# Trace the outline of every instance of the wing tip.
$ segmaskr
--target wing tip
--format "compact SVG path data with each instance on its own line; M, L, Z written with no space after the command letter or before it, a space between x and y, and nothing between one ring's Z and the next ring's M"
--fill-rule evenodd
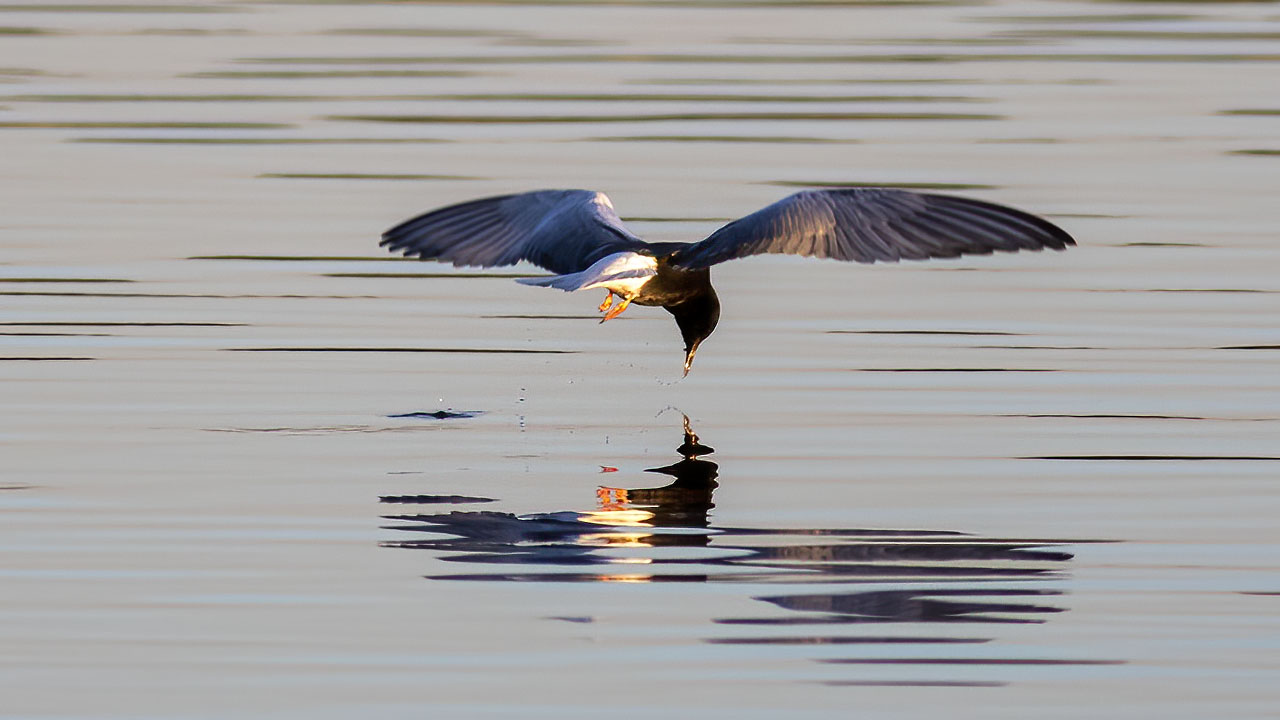
M962 196L939 194L927 194L929 198L960 207L967 206L977 208L1015 219L1036 229L1039 233L1028 235L1029 239L1037 243L1035 246L1014 248L1013 252L1024 249L1037 251L1046 248L1061 251L1078 245L1075 238L1056 223L1033 213L1009 206Z

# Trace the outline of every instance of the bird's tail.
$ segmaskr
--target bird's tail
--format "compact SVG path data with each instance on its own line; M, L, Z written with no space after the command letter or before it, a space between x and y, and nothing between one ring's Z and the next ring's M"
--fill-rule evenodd
M633 269L604 275L588 270L570 274L523 278L517 278L517 282L527 285L545 287L551 287L569 292L596 287L604 287L614 281L632 278L648 277L654 275L655 271L651 269Z
M552 287L570 292L580 289L583 283L583 272L562 275L557 275L521 278L517 278L516 282L527 285L543 287Z

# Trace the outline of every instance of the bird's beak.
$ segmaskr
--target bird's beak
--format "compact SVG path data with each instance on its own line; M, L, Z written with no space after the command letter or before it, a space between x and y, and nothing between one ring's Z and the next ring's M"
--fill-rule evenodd
M684 378L688 375L699 343L695 342L686 352L686 358L684 364Z

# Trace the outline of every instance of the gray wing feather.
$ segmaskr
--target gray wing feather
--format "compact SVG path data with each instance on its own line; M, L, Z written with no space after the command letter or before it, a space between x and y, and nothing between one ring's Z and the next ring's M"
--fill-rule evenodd
M870 187L833 190L806 191L795 194L722 227L706 239L674 252L669 263L687 269L703 268L732 259L765 253L792 254L866 263L946 258L1003 251L1063 249L1076 243L1069 234L1048 221L1017 209L966 198Z
M475 200L432 211L399 224L384 233L380 244L394 251L428 260L448 261L456 265L492 267L527 261L557 273L566 274L584 270L598 259L614 252L645 249L647 244L627 230L604 194L586 190L541 190L530 192Z

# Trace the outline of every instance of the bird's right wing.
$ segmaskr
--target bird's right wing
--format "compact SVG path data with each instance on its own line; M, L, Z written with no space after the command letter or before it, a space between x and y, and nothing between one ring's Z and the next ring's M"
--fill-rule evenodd
M999 251L1062 249L1076 243L1067 233L1050 222L1020 210L962 197L917 193L897 189L864 187L847 189L798 192L745 217L729 223L705 239L674 252L669 263L685 269L705 268L727 260L765 253L792 254L866 263L945 258Z
M385 232L380 244L391 250L428 260L450 261L457 266L502 266L528 261L559 274L574 273L588 268L599 258L617 252L643 248L648 245L625 228L605 194L587 190L541 190L530 192L475 200L435 210L406 221Z

